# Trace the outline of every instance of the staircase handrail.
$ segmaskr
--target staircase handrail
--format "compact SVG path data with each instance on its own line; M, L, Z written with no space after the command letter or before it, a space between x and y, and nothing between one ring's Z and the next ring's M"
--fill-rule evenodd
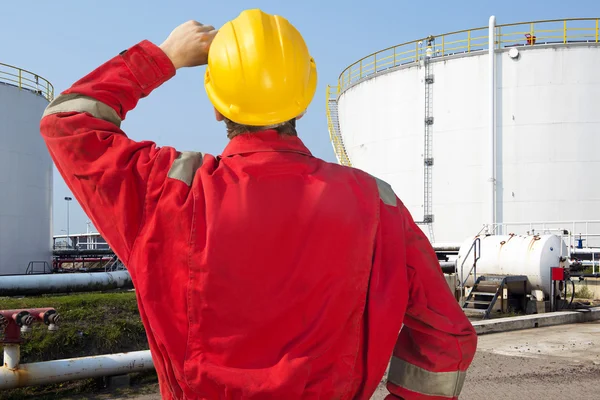
M460 284L461 294L464 289L465 284L472 271L476 280L476 264L479 259L481 254L480 249L480 237L476 237L469 249L461 264L461 271ZM464 264L473 250L474 252L474 259L473 264L467 275L467 279L464 279Z

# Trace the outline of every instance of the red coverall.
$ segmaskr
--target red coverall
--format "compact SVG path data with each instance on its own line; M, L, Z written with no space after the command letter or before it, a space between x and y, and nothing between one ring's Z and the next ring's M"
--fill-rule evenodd
M134 142L120 128L120 123L137 102L176 74L167 56L155 45L145 40L104 64L57 97L44 113L40 128L55 164L80 204L131 274L164 399L368 399L376 389L391 359L388 383L390 398L417 399L456 399L476 349L476 333L449 290L431 246L389 185L359 170L328 163L312 156L300 139L267 131L234 137L219 157L197 152L179 152L169 147L158 148L153 142Z

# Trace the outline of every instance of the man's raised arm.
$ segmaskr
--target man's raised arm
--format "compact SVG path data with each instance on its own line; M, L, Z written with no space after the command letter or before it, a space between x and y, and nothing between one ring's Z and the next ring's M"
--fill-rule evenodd
M208 49L216 33L213 27L190 21L175 29L160 47L148 41L144 41L119 54L77 82L53 101L45 110L41 123L41 132L57 168L86 213L116 253L124 262L128 261L133 245L143 222L147 187L153 179L159 179L164 169L164 175L178 154L173 148L158 149L154 143L147 141L137 142L128 138L120 128L120 124L141 99L175 75L176 69L206 64Z

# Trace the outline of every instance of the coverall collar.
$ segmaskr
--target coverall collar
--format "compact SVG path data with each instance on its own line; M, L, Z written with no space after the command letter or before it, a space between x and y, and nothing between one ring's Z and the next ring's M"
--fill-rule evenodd
M242 134L235 137L231 140L222 153L222 157L229 157L234 155L258 152L295 152L309 156L313 155L297 136L281 135L276 130L266 130L264 131L254 132L246 134Z

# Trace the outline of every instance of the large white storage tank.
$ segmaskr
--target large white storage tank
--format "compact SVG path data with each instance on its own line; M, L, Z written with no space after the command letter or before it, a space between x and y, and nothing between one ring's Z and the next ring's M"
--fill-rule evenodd
M433 242L460 242L466 237L473 237L487 224L511 222L600 220L600 117L599 108L600 74L596 71L600 61L598 19L575 20L546 21L481 28L430 37L396 46L370 55L350 66L341 74L337 86L331 87L328 96L328 119L331 138L339 161L364 170L390 183L416 220L426 222L431 214L434 222L420 224ZM492 57L488 44L491 33L492 44Z
M0 64L0 262L0 275L25 274L30 264L34 271L40 272L51 265L52 227L52 186L53 164L39 132L39 123L44 110L53 96L53 86L40 76L22 69L4 64Z

